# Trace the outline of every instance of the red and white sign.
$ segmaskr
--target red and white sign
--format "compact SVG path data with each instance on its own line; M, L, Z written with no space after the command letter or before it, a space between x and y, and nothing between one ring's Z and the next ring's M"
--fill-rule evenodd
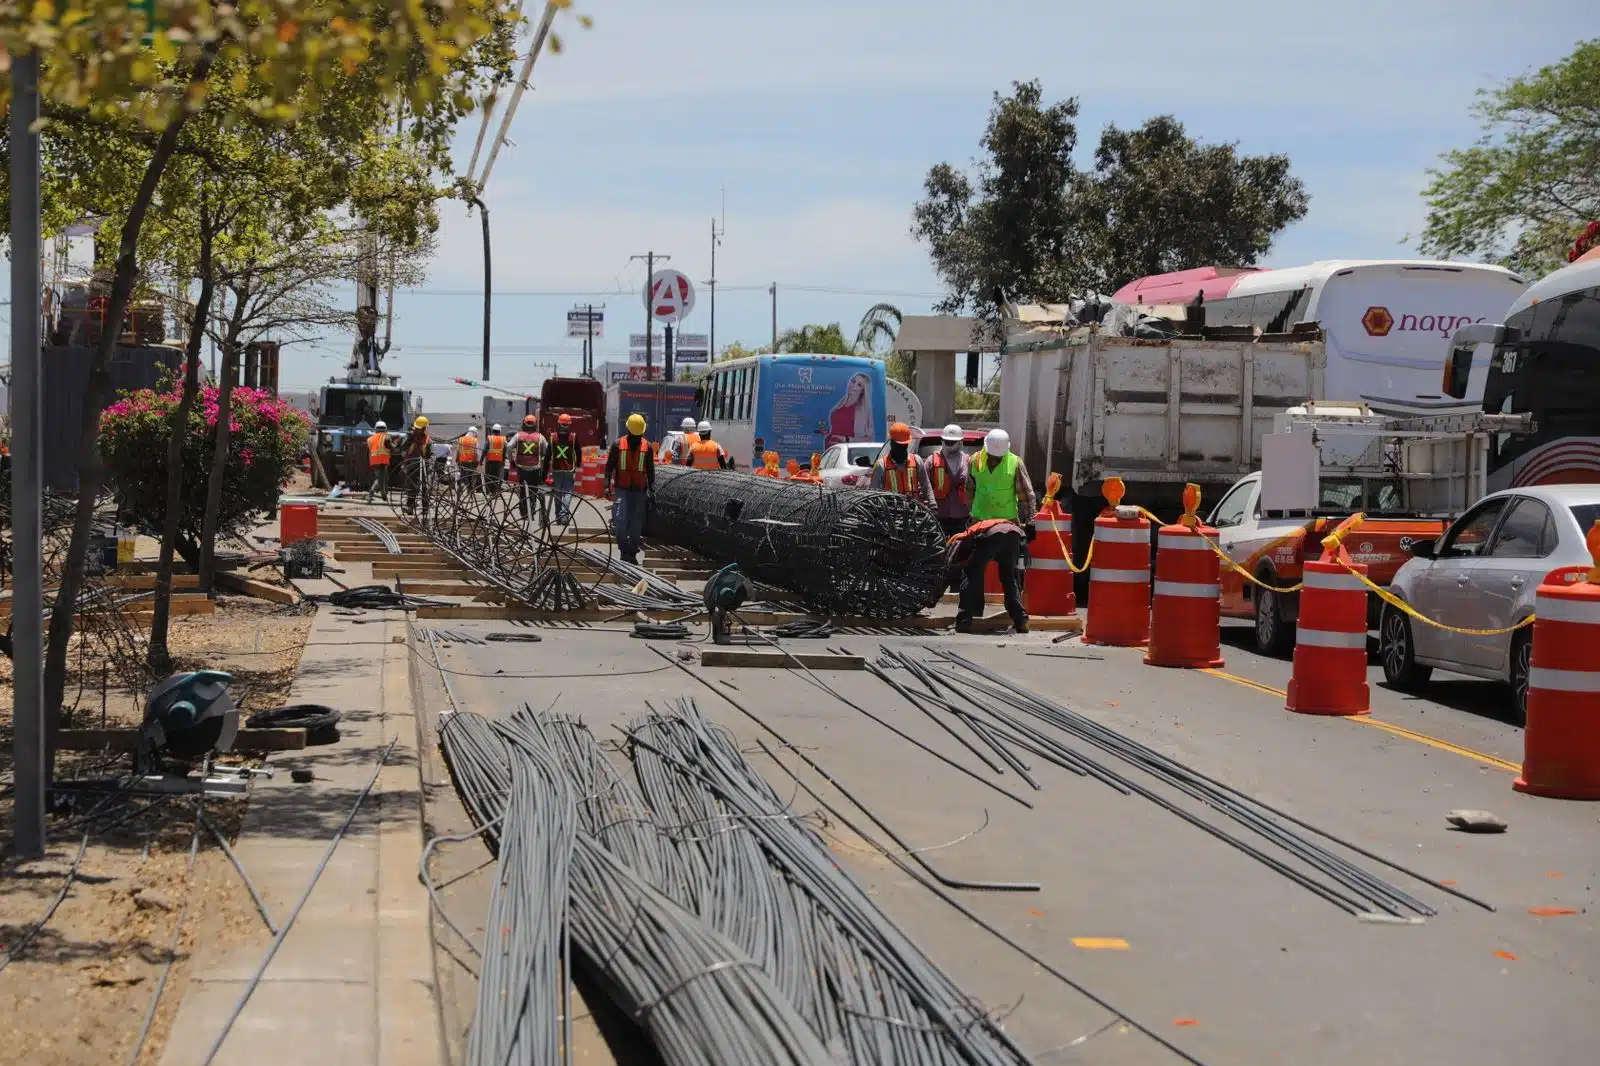
M655 272L646 288L644 295L645 306L652 319L665 322L679 322L692 311L695 296L693 286L688 277L680 271L672 269L663 269Z

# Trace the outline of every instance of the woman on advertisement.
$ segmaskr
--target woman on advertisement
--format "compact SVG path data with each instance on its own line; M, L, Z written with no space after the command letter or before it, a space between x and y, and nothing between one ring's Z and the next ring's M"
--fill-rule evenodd
M830 412L827 421L827 434L824 447L852 441L869 441L873 439L875 423L871 391L872 378L866 373L856 373L849 379L843 396Z

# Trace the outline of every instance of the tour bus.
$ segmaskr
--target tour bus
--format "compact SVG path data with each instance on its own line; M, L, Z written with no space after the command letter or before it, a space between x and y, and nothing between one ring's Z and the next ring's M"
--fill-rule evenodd
M757 355L715 364L700 381L699 405L703 418L711 424L714 439L722 443L741 470L759 467L763 451L776 451L784 462L792 458L807 466L811 455L840 442L881 442L886 436L887 410L884 362L872 358L813 354Z
M1600 482L1600 252L1598 248L1532 285L1501 316L1457 329L1452 340L1442 388L1450 397L1469 397L1474 355L1478 344L1492 345L1480 406L1487 413L1531 414L1536 430L1528 435L1502 435L1492 442L1487 485L1492 490L1539 485Z
M1499 322L1528 282L1503 267L1458 262L1389 260L1326 260L1299 267L1261 270L1205 268L1137 279L1119 289L1112 299L1126 304L1188 304L1202 297L1205 326L1252 325L1267 333L1286 333L1301 321L1318 321L1326 337L1327 361L1322 399L1366 402L1376 413L1407 416L1474 410L1484 387L1484 373L1477 374L1464 397L1450 399L1439 392L1440 347L1458 328L1472 323Z

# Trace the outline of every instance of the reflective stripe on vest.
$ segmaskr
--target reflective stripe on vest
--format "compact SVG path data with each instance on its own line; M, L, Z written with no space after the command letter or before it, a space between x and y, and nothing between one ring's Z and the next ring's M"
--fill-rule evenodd
M647 455L653 447L648 440L640 439L638 450L630 447L630 437L625 436L617 442L618 454L618 466L614 478L615 486L621 489L645 489L648 483L644 472ZM631 469L629 459L630 455L635 457Z
M491 435L488 439L486 454L486 460L490 462L501 462L504 458L506 438L500 435Z
M552 443L553 453L551 464L552 470L563 471L570 471L576 469L575 444L569 433L563 441L563 434L558 434Z
M476 438L471 436L463 436L458 443L458 461L462 463L476 463L478 452L478 442Z
M387 435L383 433L374 433L369 439L368 443L369 453L369 465L389 465L389 456Z
M513 459L518 467L527 469L536 467L541 463L543 447L543 437L536 433L531 434L519 433L513 440Z
M970 475L975 487L970 517L975 521L998 518L1016 521L1018 510L1015 482L1019 460L1015 453L1009 453L996 463L986 452L980 452L970 464Z
M883 483L885 491L914 496L918 490L918 457L908 455L905 465L897 466L887 459L882 462L884 473Z

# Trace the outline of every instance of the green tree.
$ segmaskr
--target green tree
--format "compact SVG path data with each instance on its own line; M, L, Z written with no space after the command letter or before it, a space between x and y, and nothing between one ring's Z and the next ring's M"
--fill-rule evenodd
M779 336L776 350L780 353L805 353L843 355L855 354L855 348L844 336L841 325L836 322L825 325L809 324L784 330Z
M933 263L949 294L938 308L947 313L970 311L979 317L981 331L994 338L998 331L998 294L1019 302L1063 302L1071 295L1114 288L1139 275L1213 264L1250 265L1266 252L1278 231L1305 214L1308 198L1284 156L1240 156L1235 145L1200 145L1170 116L1155 117L1133 131L1110 126L1102 134L1092 171L1079 171L1070 159L1077 143L1077 99L1045 106L1039 82L1015 83L1010 97L996 94L981 144L986 154L970 177L949 164L936 164L926 176L923 199L914 207L912 233L928 244Z
M1445 153L1442 167L1430 171L1430 182L1424 193L1429 213L1416 247L1425 254L1496 261L1533 278L1565 265L1567 251L1587 223L1600 217L1600 38L1582 42L1563 60L1480 93L1473 110L1484 128L1481 138L1470 147Z

